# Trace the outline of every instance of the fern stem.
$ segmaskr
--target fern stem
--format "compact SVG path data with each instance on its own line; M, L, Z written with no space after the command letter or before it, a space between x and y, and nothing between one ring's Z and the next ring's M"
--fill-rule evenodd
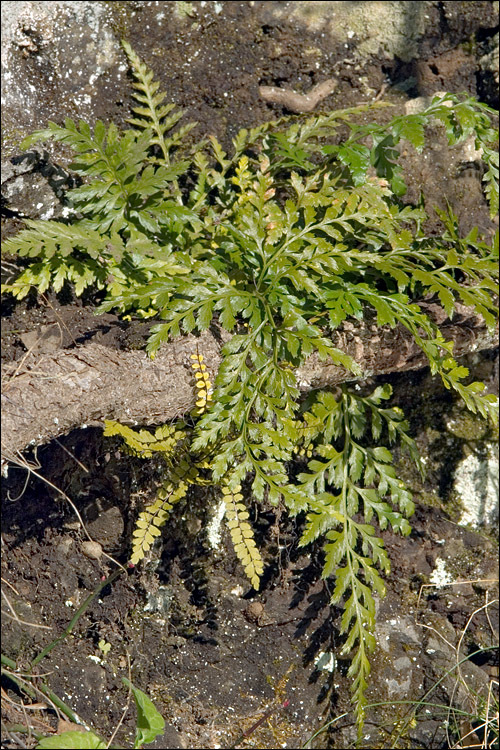
M259 275L256 286L259 290L263 281L264 281L265 275L270 268L288 248L291 243L300 239L308 233L321 228L322 222L317 224L307 224L302 230L297 233L293 233L293 226L289 228L283 242L274 253L264 260L263 267ZM273 282L266 288L266 296L269 296L271 292L275 289L277 283L286 271L280 274L273 275Z

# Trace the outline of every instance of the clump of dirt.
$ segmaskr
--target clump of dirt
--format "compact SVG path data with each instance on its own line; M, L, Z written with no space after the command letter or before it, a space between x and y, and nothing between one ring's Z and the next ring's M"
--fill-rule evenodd
M95 297L91 304L84 304L80 298L72 298L71 304L50 292L41 296L19 302L12 308L11 313L3 318L2 333L2 348L1 357L3 362L10 362L22 359L29 350L38 354L52 350L73 348L92 342L120 350L141 348L145 346L150 328L155 323L144 321L124 321L112 313L96 315Z
M126 571L93 598L68 635L39 663L34 687L43 682L83 720L108 739L121 719L126 692L120 681L130 668L133 682L148 693L168 723L164 734L152 747L299 747L332 716L350 712L348 661L340 658L334 671L315 668L317 656L340 653L340 610L329 607L330 583L321 579L321 550L299 550L300 522L271 507L255 510L256 529L267 567L261 593L250 591L226 534L219 549L211 549L203 532L214 514L215 498L197 492L172 518L150 565ZM335 46L320 30L307 32L286 21L276 24L266 16L266 3L225 3L221 18L196 3L196 18L190 18L187 4L184 28L155 25L152 3L136 3L133 24L125 12L124 20L132 47L168 86L169 97L186 110L186 119L200 123L192 137L214 133L228 150L237 132L284 114L258 97L258 85L285 85L305 92L323 79L323 72L335 70L340 85L324 107L350 106L374 97L387 85L385 95L402 113L407 94L420 95L438 90L479 92L483 73L476 53L462 49L471 28L481 28L481 17L470 18L481 3L467 3L468 23L463 29L451 16L434 38L423 40L422 57L409 63L373 57L361 69L350 62L355 43ZM24 457L5 479L2 577L6 583L7 615L4 619L4 654L26 669L46 645L63 633L81 606L115 568L112 557L125 566L136 509L155 493L161 466L122 454L117 441L103 439L100 429L81 429ZM375 657L369 701L388 700L390 709L369 709L365 734L368 746L380 746L403 726L406 713L393 705L412 696L422 697L458 655L432 642L429 628L442 629L449 643L457 644L463 631L465 653L492 646L489 627L495 617L489 607L467 623L469 615L483 607L496 552L485 535L458 528L449 518L444 498L450 482L433 466L430 481L422 486L410 475L420 505L413 520L413 534L407 539L383 532L393 569L378 615L380 652ZM127 323L110 314L94 317L92 305L48 295L5 308L2 358L20 361L30 346L48 347L57 337L59 346L74 347L91 340L116 348L142 347L149 323ZM410 201L425 187L428 205L442 205L444 173L454 201L461 206L462 227L491 228L481 193L480 173L443 162L448 159L437 134L432 159L409 154ZM447 737L438 715L405 727L405 740L413 747L440 747ZM26 721L18 703L19 687L7 677L6 688L13 701L4 703L5 749L21 746L17 726ZM482 580L442 591L436 587L418 596L442 555L452 561L461 580ZM415 392L428 395L435 387L426 375L393 377L399 402L415 406ZM317 739L318 746L346 747L355 737L350 714ZM124 90L100 115L122 125L129 114L130 100ZM31 724L41 735L53 731L55 712L38 709ZM481 691L495 673L490 660L470 666ZM129 710L113 744L132 745L133 716ZM432 391L436 407L428 422L445 406L448 393ZM89 557L85 529L104 553ZM448 702L454 685L433 697ZM270 715L250 735L244 736L268 710ZM45 334L30 340L29 334L38 329ZM99 643L112 645L105 654ZM33 736L24 745L34 747Z

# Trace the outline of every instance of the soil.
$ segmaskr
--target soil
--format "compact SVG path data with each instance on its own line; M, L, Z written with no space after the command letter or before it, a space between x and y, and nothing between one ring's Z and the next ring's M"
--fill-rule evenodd
M98 589L116 567L111 557L126 565L136 508L153 495L160 476L160 466L124 455L117 440L103 439L101 429L84 428L24 456L24 465L10 467L4 483L2 576L5 583L3 654L25 668L45 646L62 634L88 595L98 591L73 628L39 664L35 688L45 680L52 691L101 736L109 738L122 717L127 693L120 679L130 674L135 685L147 693L167 721L165 733L151 746L159 748L248 747L300 747L331 718L346 715L313 740L316 746L350 747L356 736L349 701L348 661L340 658L333 673L314 667L320 652L340 652L340 610L328 606L332 583L321 579L321 549L299 549L300 523L275 507L253 508L258 541L267 566L260 593L250 590L224 529L219 549L210 548L205 532L217 501L199 488L169 522L149 564L124 570L112 584ZM487 533L460 528L453 490L453 470L471 446L480 452L485 429L477 421L469 433L456 435L446 427L459 406L424 372L391 377L397 403L408 407L413 429L430 470L422 483L401 456L398 468L414 490L417 507L408 539L382 532L393 568L377 615L379 648L374 657L368 703L388 702L368 710L364 736L367 747L442 747L448 739L440 711L419 715L416 725L405 723L406 707L396 702L423 696L459 658L493 645L499 618L486 602L494 598L495 548ZM170 96L198 125L196 138L214 132L228 150L236 132L285 113L258 98L258 85L287 86L306 91L322 80L309 51L314 48L329 71L335 64L339 80L337 91L323 103L326 108L344 107L372 99L384 88L383 97L402 111L408 96L423 96L438 90L465 91L494 105L490 83L478 64L482 45L493 34L491 19L484 23L484 3L463 3L468 20L453 18L436 26L436 36L423 40L419 58L407 63L373 56L360 71L349 63L351 49L334 45L318 30L305 33L286 21L274 26L263 3L225 3L224 22L197 4L197 27L188 20L180 38L173 29L155 40L150 3L137 3L134 23L124 11L123 20L131 46L169 85ZM76 300L48 294L4 307L2 359L20 361L30 346L32 331L52 331L65 349L92 340L118 349L143 346L149 324L94 313L96 299ZM428 206L443 205L443 178L451 203L460 207L461 229L492 230L474 164L458 171L459 156L451 164L436 132L431 160L408 153L407 173L412 176L407 200L415 200L424 184ZM18 702L19 690L7 676L3 719L6 725L2 747L35 747L34 736L22 737L18 726L28 724ZM498 672L487 651L467 662L468 682L481 691ZM54 730L57 711L37 692L38 710L30 712L31 726L42 735ZM424 588L439 558L445 558L457 579L471 582L447 588ZM100 116L123 124L131 103L125 91L116 91ZM496 352L469 358L479 376L494 388ZM113 743L120 747L133 746L134 710L128 710ZM448 706L454 691L454 673L428 699ZM90 538L101 545L95 556L75 510L79 512ZM52 336L41 336L37 344L43 353ZM269 708L273 711L257 728L249 732ZM9 212L9 234L18 222ZM439 229L435 214L427 231ZM112 647L105 654L98 644L103 641Z

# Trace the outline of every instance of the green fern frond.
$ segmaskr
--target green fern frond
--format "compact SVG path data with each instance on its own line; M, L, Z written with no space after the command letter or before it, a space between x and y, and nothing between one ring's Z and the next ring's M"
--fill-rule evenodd
M263 561L255 543L253 530L248 520L249 514L243 502L240 485L230 486L223 484L221 489L226 509L226 519L236 555L242 564L246 575L256 590L260 587L260 578L263 573Z
M164 104L166 93L159 91L160 83L154 80L154 73L144 64L126 41L122 41L122 45L126 53L134 75L133 87L135 91L133 95L140 105L132 108L137 116L128 120L136 129L150 129L149 139L150 145L157 145L161 150L163 163L169 167L171 160L171 149L180 144L188 133L195 127L197 123L186 124L167 139L166 134L171 131L184 115L184 110L176 110L174 103Z
M393 442L396 436L403 436L411 455L418 463L418 455L413 441L406 433L407 426L399 409L380 409L380 401L390 398L391 388L387 385L377 388L370 396L362 397L345 389L339 401L330 393L319 393L305 423L319 422L324 427L315 437L317 458L308 462L308 470L298 476L301 487L310 497L306 528L299 544L303 546L322 536L326 538L323 578L334 577L336 582L330 603L344 606L340 632L347 636L342 651L344 655L354 653L348 675L353 679L352 687L358 730L362 728L366 703L365 691L370 670L369 656L375 647L375 596L385 596L385 585L377 568L387 574L390 568L388 556L370 521L376 515L380 529L391 527L394 531L407 535L411 530L405 516L412 514L414 508L410 494L393 469L391 452L379 444L372 447L361 442L369 432L379 443L384 429L388 439ZM356 522L354 517L361 509L366 523Z

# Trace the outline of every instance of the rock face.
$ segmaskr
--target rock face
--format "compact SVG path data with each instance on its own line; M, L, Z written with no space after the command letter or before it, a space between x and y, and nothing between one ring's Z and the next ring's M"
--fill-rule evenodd
M329 34L340 41L356 40L356 54L362 57L379 54L387 58L397 57L406 62L418 55L419 43L429 25L429 21L435 10L435 3L426 1L394 2L342 2L314 0L309 2L287 3L270 3L270 14L277 19L292 18L298 23L310 29Z
M18 136L44 125L48 119L58 119L65 116L92 118L96 116L96 102L106 96L105 75L114 70L114 78L118 79L119 44L110 26L110 15L103 2L59 2L3 2L2 7L2 96L6 145L14 145Z
M47 153L21 157L20 143L26 135L45 126L50 119L60 123L67 117L93 122L99 118L108 120L119 98L125 67L120 67L121 56L119 42L112 29L110 9L103 2L49 2L28 0L24 2L2 2L2 32L1 49L2 71L2 196L10 210L20 217L39 218L55 218L60 215L59 189L67 177L61 167L68 162L64 149L49 147L52 154L57 153L56 163L51 162Z

